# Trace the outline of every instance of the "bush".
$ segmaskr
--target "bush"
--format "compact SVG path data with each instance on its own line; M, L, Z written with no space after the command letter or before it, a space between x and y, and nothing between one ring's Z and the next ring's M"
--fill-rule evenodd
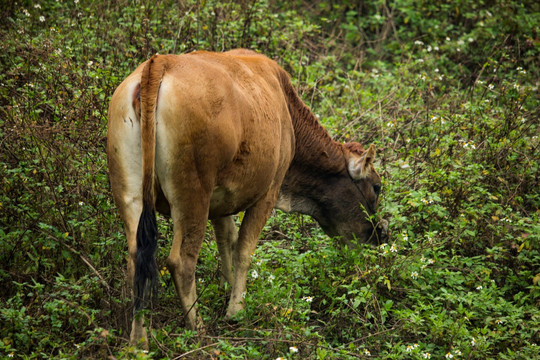
M540 247L538 173L538 44L539 4L531 1L414 1L372 2L338 1L224 1L96 2L78 1L7 2L0 4L0 69L0 282L0 355L19 358L202 358L323 359L372 358L389 359L412 358L527 359L539 357L539 279ZM276 212L265 227L250 270L246 309L232 326L221 321L226 308L227 288L220 288L217 249L209 231L197 269L200 310L209 329L203 341L186 329L168 272L163 268L160 300L152 314L151 347L149 354L128 346L130 323L130 292L125 283L126 240L109 190L105 152L106 118L110 96L122 79L153 53L180 53L200 49L220 51L245 46L269 55L289 71L302 96L336 140L376 143L384 187L380 213L390 220L392 234L387 244L346 249L328 237L307 217ZM161 218L159 264L162 269L171 236L170 223Z

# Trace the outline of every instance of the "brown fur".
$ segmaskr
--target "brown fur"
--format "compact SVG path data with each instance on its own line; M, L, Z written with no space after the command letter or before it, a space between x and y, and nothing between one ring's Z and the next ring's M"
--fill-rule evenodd
M326 172L332 172L336 173L345 169L346 164L343 155L342 145L331 139L328 133L321 125L318 120L307 106L302 102L291 83L288 74L284 71L279 71L280 83L287 101L293 124L296 142L294 162L299 166L307 166L311 164L317 164L317 168L322 168Z

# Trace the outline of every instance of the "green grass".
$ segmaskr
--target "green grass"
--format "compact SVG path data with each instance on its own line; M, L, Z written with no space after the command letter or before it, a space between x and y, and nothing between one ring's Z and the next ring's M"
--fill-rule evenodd
M538 50L539 6L535 1L374 1L359 5L354 1L248 1L241 4L218 1L52 1L0 3L0 145L0 358L86 358L353 359L530 359L539 358L540 324L540 242ZM129 346L130 294L125 282L127 246L109 189L105 152L107 107L113 90L135 67L154 53L180 53L200 49L220 51L246 46L274 58L291 74L300 94L336 140L377 144L378 167L384 180L380 213L390 221L391 236L387 244L346 249L325 235L309 217L275 212L262 233L249 274L246 307L233 324L224 321L228 288L220 288L218 253L209 228L197 270L200 311L208 330L203 339L186 329L169 274L163 269L159 301L151 314L150 351L146 353ZM158 264L163 268L172 233L168 219L161 219Z

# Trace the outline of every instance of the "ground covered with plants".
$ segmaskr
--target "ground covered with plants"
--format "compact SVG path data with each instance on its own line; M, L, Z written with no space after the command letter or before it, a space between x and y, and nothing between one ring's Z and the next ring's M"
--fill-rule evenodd
M20 359L134 358L171 359L540 359L539 90L539 41L540 11L538 1L438 0L351 1L316 0L176 1L129 1L46 0L0 2L0 332L0 357ZM200 310L208 330L202 339L186 329L169 274L162 268L160 297L151 316L150 348L148 352L129 347L130 305L125 266L127 251L123 230L110 194L105 151L108 100L116 87L137 65L155 53L182 53L199 49L220 51L243 46L268 55L289 71L300 94L335 139L376 144L383 187L380 213L390 221L391 237L386 244L345 249L324 234L309 217L276 212L264 229L250 272L245 310L233 324L223 321L228 289L219 286L219 260L209 227L197 270ZM170 222L161 218L158 263L163 268L171 235Z

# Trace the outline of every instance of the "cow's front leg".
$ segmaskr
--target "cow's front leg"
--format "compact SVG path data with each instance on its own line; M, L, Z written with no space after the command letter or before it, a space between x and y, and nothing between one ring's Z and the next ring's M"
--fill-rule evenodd
M221 259L221 269L222 275L221 286L223 286L224 281L225 281L232 285L234 281L232 265L232 252L236 245L238 237L238 233L232 216L230 216L212 220L216 237L216 241Z
M237 244L233 253L234 275L233 286L228 307L226 314L226 318L231 318L244 308L244 298L246 290L246 285L247 275L251 261L251 257L254 251L261 231L264 225L268 219L272 210L277 194L277 190L271 190L266 196L250 208L246 210L240 229Z

